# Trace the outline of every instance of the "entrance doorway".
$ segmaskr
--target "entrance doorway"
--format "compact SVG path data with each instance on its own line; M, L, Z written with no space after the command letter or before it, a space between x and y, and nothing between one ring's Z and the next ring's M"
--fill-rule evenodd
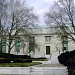
M50 46L46 46L46 55L50 55Z

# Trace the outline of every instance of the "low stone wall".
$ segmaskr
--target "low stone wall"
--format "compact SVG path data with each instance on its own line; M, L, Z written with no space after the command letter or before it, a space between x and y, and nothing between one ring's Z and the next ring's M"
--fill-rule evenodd
M34 66L30 66L32 67L0 67L0 75L5 75L3 74L7 75L5 74L10 75L12 74L13 75L68 75L67 71L67 67L61 67L63 66L59 67L44 67L40 66L36 67Z
M31 67L0 67L0 74L29 74L31 69Z

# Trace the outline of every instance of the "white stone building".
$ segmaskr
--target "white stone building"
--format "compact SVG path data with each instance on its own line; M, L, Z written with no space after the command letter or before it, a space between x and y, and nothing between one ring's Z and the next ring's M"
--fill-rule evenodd
M27 54L29 54L33 57L45 57L50 58L52 54L57 53L59 54L63 52L64 51L65 52L66 51L70 51L75 49L75 44L71 41L73 40L70 40L65 37L64 40L61 40L61 37L58 37L57 33L56 35L56 28L54 27L50 27L46 28L37 28L31 29L34 31L32 32L31 33L30 41L34 41L36 43L36 47L35 48L32 42L31 45L29 41L25 41L25 47L20 47L18 46L19 51L18 54L26 54L29 50L29 53ZM8 46L4 45L3 48L4 51L2 51L8 53ZM14 46L11 51L12 54L17 54L15 50L17 48ZM20 36L23 37L23 36L24 35ZM15 42L14 40L13 43Z

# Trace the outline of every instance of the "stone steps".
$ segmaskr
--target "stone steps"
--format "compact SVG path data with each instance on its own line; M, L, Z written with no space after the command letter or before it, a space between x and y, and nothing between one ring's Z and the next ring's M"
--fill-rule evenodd
M57 67L59 68L55 67L33 67L32 69L31 67L30 75L68 75L66 67Z

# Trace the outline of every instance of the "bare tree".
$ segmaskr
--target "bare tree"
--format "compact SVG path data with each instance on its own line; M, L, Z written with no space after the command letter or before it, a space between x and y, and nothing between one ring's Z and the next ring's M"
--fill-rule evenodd
M29 7L25 4L21 2L19 1L21 0L10 0L8 4L8 9L7 10L8 14L7 15L7 19L2 20L4 21L3 24L4 22L4 27L3 28L5 37L8 41L8 43L6 43L8 46L8 53L10 53L11 49L15 46L15 42L13 45L13 40L20 39L18 40L23 41L23 38L20 38L23 36L25 38L30 36L29 28L33 27L34 26L37 19L37 16L33 13L33 9L30 7ZM25 39L24 40L25 42Z
M7 0L0 0L0 52L2 52L2 39L3 29L4 25L2 24L3 22L3 18L4 18L8 17L6 15L7 11L6 13L7 7Z
M61 36L65 36L70 39L74 42L75 42L75 7L74 0L58 0L58 1L54 3L53 7L49 10L50 11L46 13L45 18L46 16L45 20L46 24L50 26L51 25L55 26L57 28L59 36L60 35Z

